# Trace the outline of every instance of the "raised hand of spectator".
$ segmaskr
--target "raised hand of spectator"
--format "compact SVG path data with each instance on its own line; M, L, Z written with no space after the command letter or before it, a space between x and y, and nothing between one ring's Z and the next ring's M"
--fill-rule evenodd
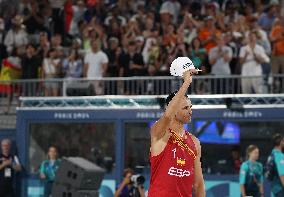
M226 29L225 24L225 20L224 22L225 16L223 12L221 12L217 14L217 22L220 29L221 27L221 30L225 30Z
M75 60L75 56L74 53L70 53L69 57L68 55L68 60L71 62Z
M260 64L261 64L265 62L265 59L256 53L254 51L253 54L255 61L256 61Z
M189 25L187 24L191 22L192 23L194 27L199 28L200 28L200 23L192 17L192 14L188 12L185 12L184 18L185 26Z
M180 23L182 24L178 27L177 32L178 35L183 34L185 27L185 22L182 22L184 23Z
M122 184L123 185L125 186L126 185L130 183L131 181L131 176L129 176L131 175L127 176L123 179Z
M218 49L218 56L223 56L222 46L219 46Z
M239 32L244 33L248 30L247 21L246 23L246 18L244 16L240 16L238 22L239 28Z
M52 60L51 58L50 63L56 67L60 66L59 65L59 63L56 63L53 58Z
M104 36L104 32L102 26L97 23L93 26L93 27L97 34L98 34L99 38L102 38Z
M83 38L87 39L88 37L89 39L89 33L92 29L92 27L90 26L86 26L83 30L82 34Z
M244 60L246 60L250 52L248 51L245 52Z
M186 12L185 13L183 17L183 21L181 25L186 26L192 17L192 15L190 13Z

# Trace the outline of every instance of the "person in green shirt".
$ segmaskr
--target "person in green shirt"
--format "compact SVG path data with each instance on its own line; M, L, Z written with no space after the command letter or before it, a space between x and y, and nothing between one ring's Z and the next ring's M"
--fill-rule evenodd
M279 134L275 134L273 137L273 141L274 147L271 154L273 155L275 163L276 169L276 174L273 178L272 182L271 183L271 190L275 197L283 197L284 195L284 155L282 152L282 151L284 148L284 136L283 136Z
M196 37L196 38L193 39L188 51L188 55L192 61L193 65L194 63L195 68L197 68L202 70L201 75L206 74L207 70L208 70L205 65L205 61L207 54L206 55L206 50L201 44L201 43L200 39ZM198 79L194 85L194 92L197 94L204 94L206 90L206 80L204 79L200 79L199 81Z
M51 195L52 189L52 185L55 179L55 176L56 172L59 167L61 161L62 160L58 159L58 155L57 148L53 146L50 146L48 152L48 160L43 161L40 167L40 177L44 182L45 187L44 190L44 197L48 197Z
M263 165L257 161L259 157L259 151L258 147L254 145L249 145L246 151L248 160L242 163L240 171L239 181L240 181L241 196L243 197L248 196L259 197L263 197L264 192L263 187Z

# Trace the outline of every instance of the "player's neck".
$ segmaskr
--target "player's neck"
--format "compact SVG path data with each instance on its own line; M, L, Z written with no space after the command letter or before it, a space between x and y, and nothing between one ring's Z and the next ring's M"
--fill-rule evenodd
M183 136L185 132L184 129L184 124L175 120L174 119L171 123L171 127L170 128L179 135L182 136Z
M274 149L281 151L282 151L282 150L281 146L275 146Z

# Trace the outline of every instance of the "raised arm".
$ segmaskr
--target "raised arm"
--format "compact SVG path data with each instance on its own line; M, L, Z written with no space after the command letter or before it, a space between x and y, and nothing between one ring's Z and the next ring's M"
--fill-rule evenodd
M184 81L181 87L177 93L173 98L169 104L166 108L166 110L162 117L152 126L151 131L151 136L152 140L158 140L162 138L165 134L166 133L171 120L172 120L180 106L181 101L186 93L188 88L192 81L192 75L197 72L196 71L195 69L187 71L186 71L183 76Z
M126 186L130 183L130 176L126 176L128 177L125 177L119 186L116 190L114 196L114 197L118 197L122 194L121 193Z

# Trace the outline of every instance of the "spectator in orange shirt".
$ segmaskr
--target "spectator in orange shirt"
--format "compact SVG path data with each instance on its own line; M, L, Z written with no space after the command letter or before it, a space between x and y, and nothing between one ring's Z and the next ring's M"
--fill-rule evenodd
M283 16L277 21L276 21L272 28L272 30L270 34L270 39L272 43L273 47L272 52L271 66L272 74L283 74L284 72L284 16ZM273 86L274 92L283 92L279 89L279 85L276 84L279 82L275 81L274 82L274 88ZM282 88L284 88L284 82L282 82Z
M199 38L202 42L202 43L208 54L210 50L211 49L217 45L216 41L216 37L221 36L221 32L217 29L215 25L215 21L213 17L211 16L209 16L205 18L205 26L200 30L199 34Z
M175 33L174 26L173 24L169 24L167 27L165 32L164 33L163 40L163 44L166 46L175 46L177 42L177 34Z

